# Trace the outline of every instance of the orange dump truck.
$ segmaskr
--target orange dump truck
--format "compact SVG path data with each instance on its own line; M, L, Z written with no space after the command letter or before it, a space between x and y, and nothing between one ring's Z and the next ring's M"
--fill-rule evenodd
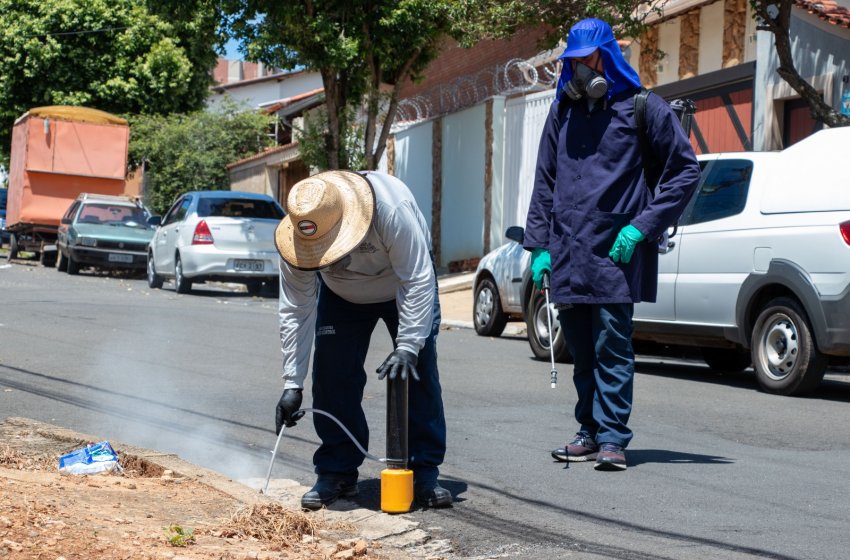
M129 127L126 120L105 112L89 108L65 106L49 106L32 109L16 120L13 128L7 206L6 229L11 233L9 259L17 258L19 251L31 252L45 264L55 263L57 232L61 217L81 192L118 195L124 194L129 136Z

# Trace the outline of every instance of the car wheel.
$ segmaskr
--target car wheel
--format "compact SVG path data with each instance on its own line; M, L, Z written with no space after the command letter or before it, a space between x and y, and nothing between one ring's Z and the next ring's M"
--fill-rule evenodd
M148 286L152 289L158 289L162 288L163 284L163 277L156 273L155 268L154 261L152 253L149 253L147 257L147 278Z
M557 310L550 306L551 311L552 333L550 333L545 295L539 290L533 289L526 317L527 332L530 346L535 358L542 360L550 360L550 340L554 340L553 348L555 361L562 362L569 362L573 360L567 348L560 326Z
M504 331L508 318L502 309L499 294L494 282L489 278L485 278L476 287L474 298L473 321L476 332L482 336L499 336Z
M801 395L813 390L820 384L827 366L828 359L818 351L814 342L810 325L805 312L797 301L786 297L779 297L770 301L759 314L753 330L751 343L752 359L759 384L763 390L772 393L786 395Z
M9 247L9 252L7 256L7 260L10 261L17 258L18 252L18 245L16 236L13 232L10 236Z
M178 254L175 263L175 284L176 292L182 294L188 294L191 290L191 281L186 278L183 273L182 262Z
M80 263L74 259L72 254L69 252L66 272L70 275L75 275L79 273L80 267Z
M68 258L60 249L58 252L57 264L56 266L58 271L62 272L66 272L68 267Z
M702 356L707 365L714 370L733 373L743 371L751 365L752 361L750 353L741 350L729 348L701 348Z

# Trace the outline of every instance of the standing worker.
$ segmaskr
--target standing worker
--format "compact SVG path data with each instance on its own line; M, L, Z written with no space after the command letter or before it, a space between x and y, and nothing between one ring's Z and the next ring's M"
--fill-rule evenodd
M638 76L625 60L609 25L595 18L577 22L569 31L558 88L541 136L534 184L523 245L532 252L531 269L535 285L540 288L544 273L551 273L551 298L557 309L567 346L574 359L574 380L578 401L574 413L580 429L569 443L551 453L558 461L592 461L597 470L623 470L627 465L624 450L634 435L627 425L633 404L634 353L631 341L634 302L655 302L658 270L657 238L676 222L697 185L701 173L693 150L670 106L657 95L649 95L646 106L646 137L657 162L657 185L653 193L648 189L635 119L635 97L642 87Z
M379 379L410 378L408 411L409 441L409 466L414 472L414 498L422 506L443 507L452 503L452 495L436 482L446 447L446 427L437 364L436 341L440 323L440 311L429 229L409 189L395 177L376 172L326 171L296 183L287 198L288 214L277 228L275 242L281 257L279 315L285 386L276 409L276 430L294 425L301 416L302 389L314 340L312 383L313 406L338 418L352 433L364 448L368 448L369 431L361 403L367 378L364 365L373 331L379 319L384 321L394 341L394 350L377 370ZM322 443L313 458L318 481L300 500L303 508L316 510L340 497L357 495L358 468L365 458L348 436L329 418L314 414L314 426Z

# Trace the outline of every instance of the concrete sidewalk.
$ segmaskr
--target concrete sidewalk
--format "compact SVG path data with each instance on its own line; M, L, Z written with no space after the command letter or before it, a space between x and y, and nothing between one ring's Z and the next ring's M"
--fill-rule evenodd
M474 329L473 316L474 299L473 288L474 273L464 273L438 276L439 293L441 308L443 328L461 328ZM527 330L524 321L510 321L505 328L504 334L511 336L525 336Z

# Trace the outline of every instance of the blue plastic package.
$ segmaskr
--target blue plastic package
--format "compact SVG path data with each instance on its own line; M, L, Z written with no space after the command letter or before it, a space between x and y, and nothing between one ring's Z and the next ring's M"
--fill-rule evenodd
M116 470L120 472L122 470L118 462L118 458L117 454L107 440L94 444L90 444L85 447L64 455L59 458L59 471L71 474L92 474Z

